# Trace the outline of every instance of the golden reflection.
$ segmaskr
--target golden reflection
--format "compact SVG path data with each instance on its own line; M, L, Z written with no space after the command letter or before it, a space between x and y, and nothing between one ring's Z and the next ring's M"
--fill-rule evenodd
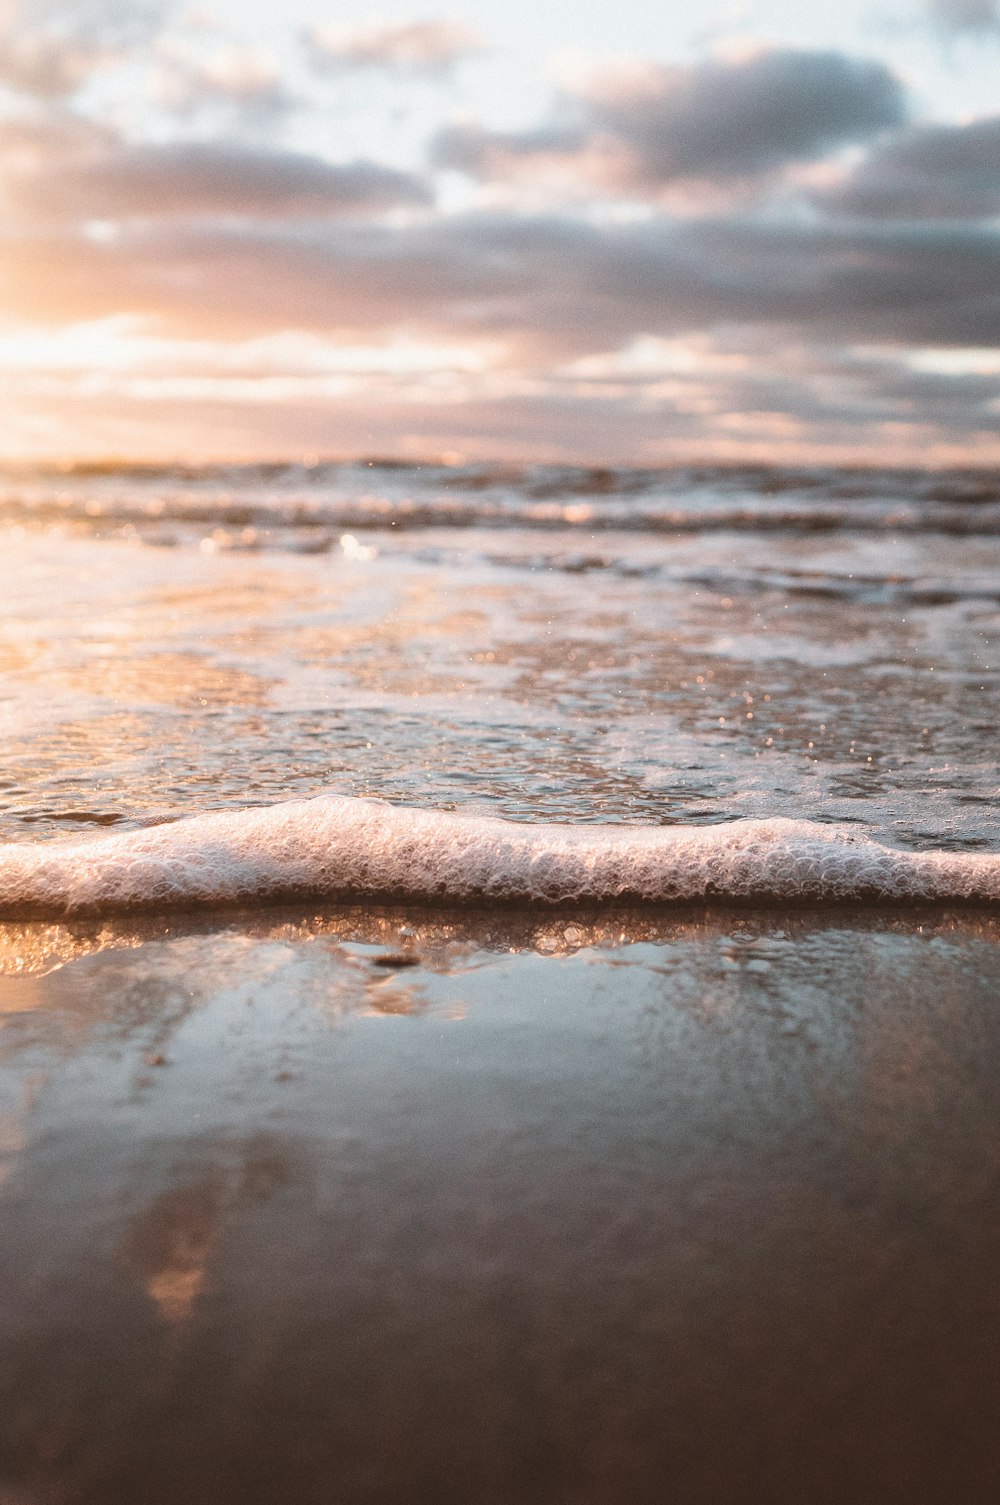
M255 560L252 571L246 578L214 579L210 583L189 586L171 585L150 590L147 609L157 628L185 624L191 620L216 619L227 624L246 621L263 612L270 620L281 607L301 608L304 603L313 601L318 595L317 585L298 576L265 567ZM166 622L156 622L157 614L164 614ZM238 560L234 566L234 573L242 568Z
M373 981L366 990L367 1005L358 1011L362 1017L384 1016L388 1017L415 1016L425 1012L428 1006L428 1001L421 988L412 985L404 987L386 978Z
M8 639L1 639L0 644L0 673L7 674L19 672L32 667L35 661L36 655L34 648L25 647Z
M138 713L121 710L110 712L92 720L63 722L43 745L34 745L30 750L34 765L53 772L62 769L79 774L88 768L98 767L104 770L120 761L124 752L148 743L150 735L148 718ZM18 756L22 750L15 745L11 755Z
M183 709L224 708L246 706L258 707L267 703L272 686L270 681L258 674L220 664L203 655L180 651L124 656L120 645L114 655L94 657L84 664L58 676L75 690L125 704L153 702Z
M131 933L113 925L79 928L61 924L12 922L0 925L0 978L21 980L17 990L10 989L0 992L4 1010L14 1012L38 1006L46 1001L44 992L28 985L28 978L37 979L63 967L66 963L97 952L132 948L143 944L141 933Z
M199 1298L209 1289L212 1267L228 1224L236 1214L250 1212L268 1202L281 1189L293 1186L303 1178L303 1168L286 1146L263 1134L235 1147L235 1153L227 1157L225 1145L214 1145L214 1153L227 1162L159 1195L132 1223L120 1251L126 1267L156 1307L165 1324L175 1327L191 1319Z
M0 1017L33 1011L45 1005L47 1001L46 990L41 985L42 977L48 972L56 969L63 964L58 962L40 969L33 974L19 957L18 970L4 976L2 961L0 957Z
M164 1322L178 1324L190 1316L196 1300L205 1288L210 1257L218 1239L225 1188L208 1179L164 1194L132 1226L124 1250L125 1261L134 1277L156 1305Z
M314 910L285 906L217 913L121 916L101 922L0 922L0 978L7 980L6 1005L10 1012L42 1006L46 999L30 983L70 963L98 953L138 949L150 943L204 941L209 949L199 960L198 981L221 986L233 964L233 942L253 958L253 967L272 970L300 944L313 942L327 947L333 956L369 971L369 959L344 952L344 945L378 946L395 952L403 943L419 956L422 970L456 975L487 963L492 955L532 951L543 956L563 956L585 949L614 950L635 943L666 943L704 939L722 942L721 970L735 970L728 939L736 929L744 936L739 949L752 958L755 938L788 941L828 929L912 935L914 919L885 910L844 908L823 914L692 906L663 911L631 907L561 915L524 909L443 909L431 912L414 906L348 906ZM1000 944L1000 917L945 909L922 917L923 934ZM205 971L213 942L227 942L228 956L218 953L218 968ZM260 942L277 944L270 958L260 955Z

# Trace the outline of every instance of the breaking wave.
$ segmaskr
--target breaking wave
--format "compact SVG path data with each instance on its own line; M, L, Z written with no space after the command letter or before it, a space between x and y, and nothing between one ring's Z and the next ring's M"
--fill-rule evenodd
M569 466L516 467L411 465L381 461L305 466L77 467L61 472L0 470L0 524L70 525L99 533L133 530L153 542L169 537L169 530L218 530L230 547L289 546L318 552L333 546L340 530L368 529L415 533L431 530L568 531L591 535L613 531L649 535L725 531L825 533L847 529L863 532L935 533L959 537L1000 535L1000 483L988 472L845 471L821 466L807 471L762 467L679 467L643 470L590 470Z
M262 808L204 815L86 842L0 846L0 914L8 917L88 915L258 903L293 898L402 899L449 905L474 902L561 905L630 901L653 903L719 900L795 903L862 900L997 903L1000 899L1000 855L897 850L847 827L786 819L744 820L706 827L654 827L534 825L389 805L382 801L325 796Z

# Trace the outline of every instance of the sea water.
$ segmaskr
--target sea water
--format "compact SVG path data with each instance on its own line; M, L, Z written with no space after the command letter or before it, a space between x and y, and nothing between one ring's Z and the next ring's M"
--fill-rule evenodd
M0 489L3 573L0 839L0 887L5 908L113 906L116 868L124 903L253 900L255 868L260 892L395 892L432 897L677 897L724 893L818 897L863 893L996 898L999 841L996 736L1000 707L1000 486L986 473L700 468L664 472L373 464L9 472ZM556 873L570 825L617 828L591 837L581 871ZM417 857L400 846L416 828L399 808L464 817L437 824ZM148 839L97 847L94 835L157 826L152 859ZM342 804L358 797L389 802L373 839L375 814ZM224 827L169 827L212 811L231 814ZM353 819L361 848L341 839L342 871L326 859ZM373 877L357 868L372 842L387 857ZM313 798L265 821L237 813ZM740 879L727 878L722 852L743 851ZM661 831L655 875L649 873L649 827ZM531 835L506 832L486 817L532 827ZM463 884L479 853L491 872ZM87 890L96 862L105 886Z
M1 490L0 781L0 1502L4 1505L615 1505L992 1501L1000 1471L996 1408L1000 1018L1000 843L996 741L1000 687L1000 496L989 475L811 471L589 472L368 465L8 475Z

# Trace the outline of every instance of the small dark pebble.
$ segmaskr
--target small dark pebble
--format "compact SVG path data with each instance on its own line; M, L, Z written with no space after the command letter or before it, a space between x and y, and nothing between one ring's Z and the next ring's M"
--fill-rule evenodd
M167 1058L163 1053L155 1052L146 1055L145 1060L147 1065L151 1067L162 1067L168 1064Z
M420 959L417 955L405 952L387 952L372 958L372 965L389 968L403 968L420 965Z

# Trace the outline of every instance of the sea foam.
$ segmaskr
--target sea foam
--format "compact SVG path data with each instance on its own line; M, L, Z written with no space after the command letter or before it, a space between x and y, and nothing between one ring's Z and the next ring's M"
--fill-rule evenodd
M400 898L435 903L495 902L552 905L617 901L664 903L721 899L797 903L867 899L997 903L1000 899L1000 855L893 850L849 827L785 819L745 820L705 827L648 827L530 824L395 806L380 801L326 796L253 809L208 814L95 840L0 846L0 914L65 916L239 904L294 898Z

